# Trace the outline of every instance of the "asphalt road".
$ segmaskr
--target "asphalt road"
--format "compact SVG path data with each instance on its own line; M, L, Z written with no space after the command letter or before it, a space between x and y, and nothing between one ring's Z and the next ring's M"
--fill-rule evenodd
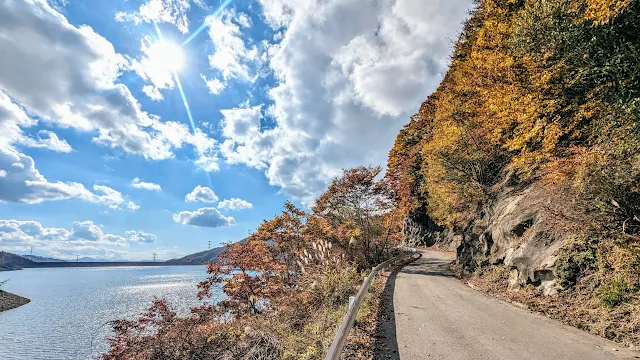
M443 253L426 251L420 259L406 266L397 274L393 288L393 306L395 322L395 345L401 360L437 359L448 360L559 360L568 359L585 360L640 359L640 353L633 352L615 343L590 334L475 291L453 277L447 266L453 259Z

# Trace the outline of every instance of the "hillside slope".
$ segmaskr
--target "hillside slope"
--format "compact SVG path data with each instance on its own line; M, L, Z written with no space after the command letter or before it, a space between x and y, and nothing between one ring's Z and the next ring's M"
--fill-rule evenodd
M218 257L218 254L224 250L227 246L221 246L208 250L200 252L187 255L183 257L166 261L167 264L180 265L192 265L201 264L213 261L217 261ZM238 242L241 243L245 243L247 239L244 239Z
M24 258L30 260L34 262L48 262L46 263L55 262L66 262L66 260L64 260L53 258L40 256L34 255L22 255L20 256Z
M18 255L13 254L2 251L0 251L0 271L7 270L15 270L20 269L24 267L32 267L35 263L32 261L24 258Z
M455 47L451 66L442 83L399 134L389 156L387 177L397 193L405 219L404 232L408 242L428 244L441 243L457 250L457 263L462 274L491 291L505 294L590 331L629 344L640 344L640 153L640 44L636 35L640 32L640 0L483 0L478 2Z

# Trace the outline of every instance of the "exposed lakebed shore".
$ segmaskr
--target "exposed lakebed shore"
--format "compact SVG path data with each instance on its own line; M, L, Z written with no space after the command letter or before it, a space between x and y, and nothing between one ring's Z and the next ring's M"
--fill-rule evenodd
M6 311L26 304L30 302L30 299L25 298L5 291L0 290L0 312Z

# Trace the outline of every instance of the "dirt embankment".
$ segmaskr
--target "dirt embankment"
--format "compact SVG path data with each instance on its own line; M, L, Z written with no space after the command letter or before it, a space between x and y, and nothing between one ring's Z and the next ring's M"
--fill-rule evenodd
M1 290L0 291L0 312L6 311L26 304L30 302L30 300L26 298Z

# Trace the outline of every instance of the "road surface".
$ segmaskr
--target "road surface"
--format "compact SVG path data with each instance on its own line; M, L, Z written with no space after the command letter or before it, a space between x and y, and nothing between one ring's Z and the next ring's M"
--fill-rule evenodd
M420 259L404 267L391 281L395 281L392 287L394 312L387 333L395 334L395 340L389 335L390 341L397 340L390 347L395 347L393 355L385 354L377 358L399 358L403 360L417 360L421 359L440 360L562 360L566 359L587 360L640 359L640 353L633 352L615 343L558 322L475 291L458 280L450 273L448 264L453 260L450 256L439 252L425 251Z

